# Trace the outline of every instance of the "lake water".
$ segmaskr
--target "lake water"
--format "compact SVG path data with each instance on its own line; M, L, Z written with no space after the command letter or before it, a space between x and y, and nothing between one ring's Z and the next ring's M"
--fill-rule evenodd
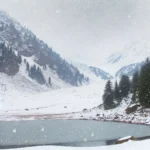
M141 125L123 124L125 123L102 122L86 120L36 120L34 121L30 121L8 122L0 122L0 147L6 147L4 146L11 147L23 146L42 145L47 145L52 144L56 145L75 146L95 146L104 145L108 144L108 140L109 141L127 136L131 135L137 137L150 136L150 126Z

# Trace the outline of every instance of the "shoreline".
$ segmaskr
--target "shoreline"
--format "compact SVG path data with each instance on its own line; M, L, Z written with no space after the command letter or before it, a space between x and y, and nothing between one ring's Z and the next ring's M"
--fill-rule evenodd
M15 122L22 121L26 121L43 120L80 120L95 121L108 122L112 123L110 122L118 123L133 124L137 125L141 125L150 126L150 123L144 122L135 122L131 120L126 120L124 119L120 120L112 118L113 119L109 118L107 120L104 116L104 118L100 117L94 117L96 118L88 117L90 118L86 117L82 116L84 117L81 117L83 118L74 116L79 113L66 113L64 114L36 114L24 115L26 114L20 115L0 115L0 122L12 122L17 121Z

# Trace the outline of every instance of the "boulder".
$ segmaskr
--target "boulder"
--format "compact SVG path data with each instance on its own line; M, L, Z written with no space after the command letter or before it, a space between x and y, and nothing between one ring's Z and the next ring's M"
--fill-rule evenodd
M134 106L130 106L125 110L126 112L126 114L130 114L136 111L138 107L138 105L132 105Z

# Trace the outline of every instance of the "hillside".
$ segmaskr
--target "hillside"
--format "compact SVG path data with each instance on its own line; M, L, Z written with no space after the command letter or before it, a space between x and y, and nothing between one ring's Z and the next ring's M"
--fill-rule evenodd
M30 74L31 79L30 81L36 86L37 83L39 84L38 87L43 88L43 87L39 85L46 85L48 78L53 84L52 83L53 88L60 88L68 86L79 86L83 84L88 83L88 78L84 77L84 75L79 72L77 68L70 64L58 54L57 53L53 51L52 47L50 47L42 41L35 36L30 30L22 26L16 21L9 16L9 15L2 11L0 11L0 41L9 47L19 56L23 58L22 62L24 62L24 59L28 61L25 63L28 63L31 70L32 74ZM19 75L20 73L20 68L22 68L22 72L24 68L20 67L18 67L23 65L21 63L16 69L18 69L17 70L13 72L14 69L9 71L9 74L7 73L8 76L12 76ZM26 76L22 75L23 78L30 79ZM7 72L3 70L2 70L0 72L5 73ZM25 82L28 87L27 83L29 83L30 82ZM36 71L36 76L35 76L34 72L35 73ZM36 84L35 85L35 80L37 82ZM12 67L10 63L10 68ZM34 74L34 78L32 75ZM39 78L41 79L43 80L39 80ZM23 85L23 80L22 83Z

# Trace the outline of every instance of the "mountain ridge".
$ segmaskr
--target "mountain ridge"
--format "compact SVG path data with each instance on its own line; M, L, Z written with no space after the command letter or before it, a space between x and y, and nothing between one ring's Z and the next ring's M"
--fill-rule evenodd
M64 59L50 47L45 43L42 40L38 39L34 33L28 29L22 26L21 25L21 24L11 17L5 12L4 11L0 11L0 41L4 43L9 47L10 47L14 50L13 51L17 53L17 55L21 56L25 59L29 58L29 61L32 60L31 62L35 62L31 64L37 69L42 69L40 70L43 72L45 67L48 68L49 72L47 70L47 74L51 75L52 71L54 75L55 74L56 78L60 80L66 84L66 85L70 84L72 86L80 86L80 85L88 83L88 79L82 74L79 71L76 67L69 63ZM52 81L55 87L55 84L53 80L53 75L52 77ZM58 86L59 89L63 86ZM30 66L32 70L32 66ZM42 67L38 68L38 66ZM28 63L30 64L31 63L27 62ZM46 81L48 80L47 78Z

